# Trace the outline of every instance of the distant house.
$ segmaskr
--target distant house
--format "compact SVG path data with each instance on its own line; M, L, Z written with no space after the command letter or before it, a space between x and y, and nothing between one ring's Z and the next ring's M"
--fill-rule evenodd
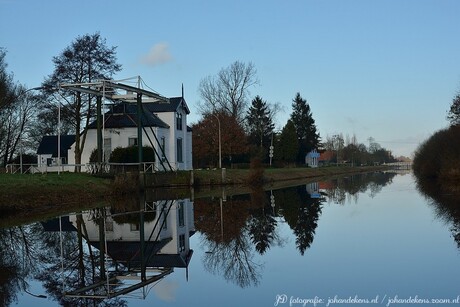
M316 149L314 149L308 153L305 158L305 163L310 167L314 168L318 167L319 160L320 156L320 152L319 154Z
M143 108L142 121L141 123L143 128L142 139L143 146L151 146L159 154L155 161L143 161L146 162L155 162L155 169L160 170L164 170L164 165L170 166L174 170L187 170L192 169L192 130L187 125L187 116L190 111L183 97L176 97L168 99L169 103L161 103L157 102L142 103ZM111 153L116 147L125 147L138 145L138 125L137 104L119 103L111 107L111 110L104 114L103 140L105 161L108 161ZM97 130L96 121L89 125L84 148L81 159L82 164L89 163L91 152L97 148ZM75 143L69 150L69 163L74 165L75 161L74 156Z
M69 150L71 146L75 141L75 135L62 135L59 137L54 135L52 136L44 136L41 141L37 150L37 164L40 169L45 169L45 168L49 171L53 171L53 167L59 165L58 160L60 155L61 162L60 164L67 164L69 156ZM58 156L58 143L60 143L60 153Z
M320 153L320 156L318 161L319 165L328 165L333 161L335 160L336 154L334 151L329 150L325 150Z

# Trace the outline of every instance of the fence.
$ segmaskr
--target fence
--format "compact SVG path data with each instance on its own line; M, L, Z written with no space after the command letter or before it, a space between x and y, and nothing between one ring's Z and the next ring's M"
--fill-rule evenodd
M139 171L139 163L90 163L86 164L64 164L57 166L52 166L33 164L10 164L6 165L6 173L13 174L19 173L22 174L46 173L63 172L74 172L76 167L80 167L81 172L86 172L94 174L97 173L118 173L135 172ZM155 173L161 171L154 162L145 162L140 164L144 173Z

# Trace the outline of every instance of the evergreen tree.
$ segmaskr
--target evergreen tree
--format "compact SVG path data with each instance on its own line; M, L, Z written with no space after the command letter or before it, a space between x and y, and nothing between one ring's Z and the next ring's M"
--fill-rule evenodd
M454 98L453 100L450 108L447 115L447 118L452 126L460 124L460 94L457 94Z
M272 120L271 112L266 102L260 96L256 96L252 101L252 104L248 111L246 116L246 120L248 131L250 144L253 144L260 147L266 147L270 146L271 139L271 135L273 131L274 127Z
M277 138L276 147L274 151L275 156L275 160L289 162L295 162L299 149L295 127L292 121L288 119L288 121L282 130L281 135Z
M299 150L297 156L297 161L303 162L306 154L317 147L319 143L320 137L317 131L314 119L313 119L310 107L306 100L301 97L300 93L297 93L293 101L292 108L293 106L293 111L291 115L291 119L295 127L298 143L299 141Z

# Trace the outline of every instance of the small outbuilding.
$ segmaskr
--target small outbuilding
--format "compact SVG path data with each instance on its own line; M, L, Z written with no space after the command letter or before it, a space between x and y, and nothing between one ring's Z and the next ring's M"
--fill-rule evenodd
M62 135L59 137L55 135L50 136L43 136L41 141L37 150L37 163L39 168L46 167L50 167L59 165L63 165L68 163L68 152L72 145L75 141L75 135ZM58 143L60 143L60 154L58 154ZM61 159L61 163L57 163L59 158Z

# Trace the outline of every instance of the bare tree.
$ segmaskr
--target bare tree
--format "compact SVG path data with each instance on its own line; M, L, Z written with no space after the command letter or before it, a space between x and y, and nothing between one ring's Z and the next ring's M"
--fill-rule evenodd
M12 73L6 72L7 65L5 59L6 52L0 48L0 153L1 165L4 166L12 160L17 153L18 148L30 148L29 137L32 123L34 122L37 112L41 106L41 102L38 96L34 95L22 85L14 81Z
M250 62L248 64L238 61L236 61L229 66L220 70L216 76L208 76L201 80L199 87L199 91L200 95L203 100L199 105L202 113L209 113L209 110L223 111L238 119L240 123L243 119L249 102L249 88L254 85L258 84L257 73L254 64Z

